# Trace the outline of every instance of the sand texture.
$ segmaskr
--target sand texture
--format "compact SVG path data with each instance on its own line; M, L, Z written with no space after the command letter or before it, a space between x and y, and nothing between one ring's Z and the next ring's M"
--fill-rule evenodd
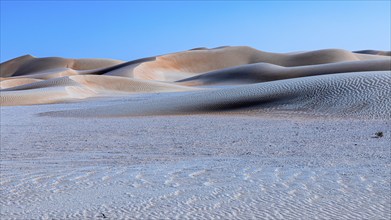
M1 64L1 106L28 105L83 101L93 98L124 96L132 94L165 93L156 99L135 104L131 103L103 107L62 112L49 113L45 115L79 117L130 116L180 114L195 114L193 113L252 111L274 109L296 111L345 116L350 115L374 118L390 118L391 57L387 51L366 50L353 52L339 49L330 49L291 53L272 53L241 46L242 47L196 48L191 50L141 59L127 62L108 59L68 59L55 57L45 58L38 58L28 55L16 58Z
M99 106L108 103L129 102L142 98L138 96L130 100L116 99L67 104L3 107L1 111L1 190L0 211L1 219L103 219L103 215L108 219L290 219L391 219L390 160L391 120L326 118L304 115L295 117L290 115L269 113L254 116L210 114L204 115L134 117L116 118L77 118L43 117L37 116L42 112L74 109ZM384 131L384 137L376 138L375 132Z
M241 46L237 47L197 48L186 51L128 61L97 59L36 58L30 55L22 56L0 64L1 135L0 168L0 219L210 219L391 219L391 59L389 51L362 50L353 52L339 49L331 49L286 53L272 53Z

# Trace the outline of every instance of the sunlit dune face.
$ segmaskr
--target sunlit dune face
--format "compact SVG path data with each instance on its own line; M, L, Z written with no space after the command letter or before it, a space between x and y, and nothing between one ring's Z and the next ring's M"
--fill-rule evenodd
M193 76L194 74L206 72L225 68L235 66L251 63L254 50L247 47L238 47L236 48L227 48L207 50L200 50L188 51L172 54L161 56L156 58L156 61L147 62L140 65L135 69L135 77L140 78L154 80L179 80L188 77ZM177 75L177 77L170 77L170 75Z
M43 81L39 79L29 78L20 78L18 79L10 79L2 80L0 83L0 89L5 89L14 87L19 86L36 82Z
M390 97L390 78L391 60L389 56L373 55L374 51L357 53L339 49L329 49L289 53L274 53L261 51L248 47L223 47L215 49L203 49L191 50L154 57L150 57L126 62L108 59L68 59L55 57L39 58L24 56L2 63L1 94L1 105L30 105L89 100L94 97L115 97L122 96L165 93L162 98L113 108L75 113L75 115L86 117L95 114L105 116L132 116L236 111L238 109L288 108L292 110L310 111L341 115L348 114L370 117L388 117L385 109L389 108L390 103L378 96Z

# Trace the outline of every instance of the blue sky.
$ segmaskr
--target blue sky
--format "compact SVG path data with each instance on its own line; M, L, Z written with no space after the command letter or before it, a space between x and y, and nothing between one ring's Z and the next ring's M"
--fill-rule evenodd
M261 50L275 52L284 52L333 48L341 48L349 50L371 49L390 50L391 32L390 1L266 1L252 2L219 1L213 2L199 1L189 2L169 1L165 2L159 1L140 2L124 1L6 1L1 0L1 62L26 54L30 54L38 57L55 56L74 58L108 58L130 60L155 55L185 50L196 47L216 47L226 45L247 45Z

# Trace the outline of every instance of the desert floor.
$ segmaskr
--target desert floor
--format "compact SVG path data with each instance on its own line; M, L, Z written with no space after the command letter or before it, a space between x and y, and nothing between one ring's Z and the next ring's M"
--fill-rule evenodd
M150 95L129 96L62 104L1 107L1 219L81 219L85 218L110 219L261 219L389 219L391 215L390 160L391 120L336 117L282 112L246 113L202 114L167 116L119 117L103 118L96 117L82 118L41 116L41 112L75 109L127 102L140 99L148 99ZM384 137L376 137L375 132L383 131Z
M244 46L201 48L127 61L96 58L81 59L24 55L0 64L1 147L0 156L0 219L240 219L391 219L391 52L371 50L355 51L332 49L284 53L267 52Z

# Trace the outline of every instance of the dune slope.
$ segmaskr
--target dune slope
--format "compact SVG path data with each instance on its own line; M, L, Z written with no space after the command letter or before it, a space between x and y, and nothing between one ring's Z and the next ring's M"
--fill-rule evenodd
M1 106L45 104L80 101L95 97L115 97L151 93L156 94L170 92L152 99L134 103L123 103L104 107L43 114L62 116L132 116L174 114L186 114L212 112L250 111L255 112L267 109L274 109L336 115L349 115L390 118L390 83L391 58L388 51L365 50L352 52L340 49L330 49L289 53L274 53L257 50L251 47L239 46L238 47L198 48L186 51L135 60L127 62L109 59L69 59L56 57L36 58L30 55L19 57L1 64Z

